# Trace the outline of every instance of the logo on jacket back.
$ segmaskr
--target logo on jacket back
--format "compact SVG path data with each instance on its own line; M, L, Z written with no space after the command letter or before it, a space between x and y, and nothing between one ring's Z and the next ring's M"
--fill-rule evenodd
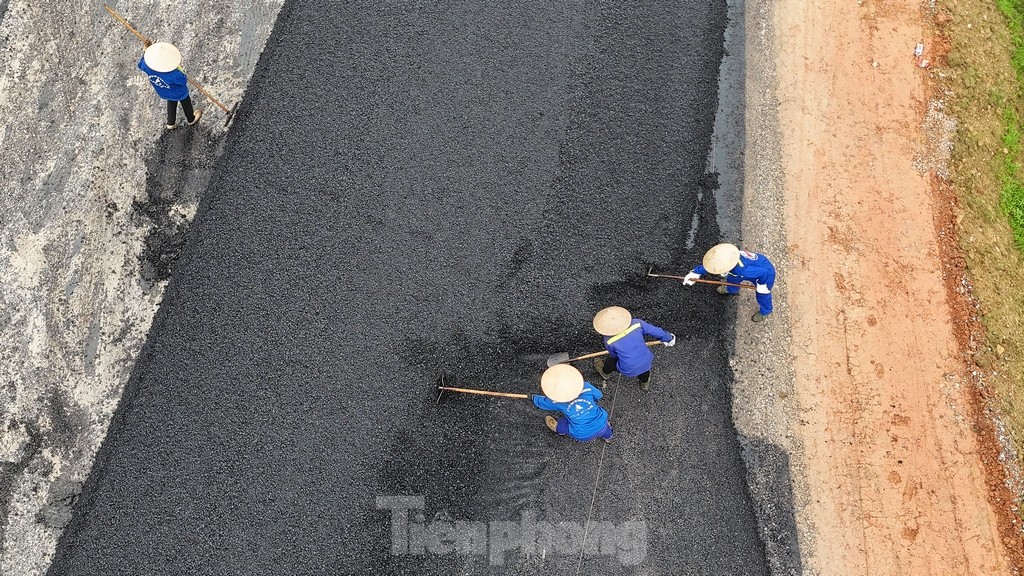
M593 408L593 404L588 400L583 400L579 399L573 401L569 406L576 414L580 414L590 410Z
M149 75L148 78L151 83L155 86L162 88L169 89L171 86L165 81L160 77L156 75Z

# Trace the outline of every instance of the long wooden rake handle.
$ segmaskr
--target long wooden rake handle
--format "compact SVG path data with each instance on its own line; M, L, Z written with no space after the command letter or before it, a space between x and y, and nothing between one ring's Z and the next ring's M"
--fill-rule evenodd
M731 283L719 281L699 279L693 280L698 283L727 286L749 289L756 289L756 287L752 285ZM647 273L647 276L653 277L674 279L682 281L686 278L681 276Z
M609 354L609 351L605 350L604 351L596 352L587 354L569 359L564 361L563 363L589 359L607 355ZM645 342L648 347L652 347L665 344L664 342L660 341Z
M104 3L103 7L126 28L147 46L153 42L144 36L134 28L131 24L108 5ZM190 76L186 74L186 79L208 99L216 105L226 113L230 115L230 111L227 107L214 97L201 85Z
M231 113L229 109L223 104L213 96L202 86L196 81L189 76L186 76L189 82L195 87L208 99L220 108L224 112L230 115Z
M525 399L529 398L529 394L508 393L488 391L484 390L470 389L460 388L454 387L438 386L438 390L442 390L465 393L481 395L504 397L510 398Z
M151 43L151 41L136 30L126 19L121 16L108 5L107 4L103 4L104 9L109 13L145 44Z

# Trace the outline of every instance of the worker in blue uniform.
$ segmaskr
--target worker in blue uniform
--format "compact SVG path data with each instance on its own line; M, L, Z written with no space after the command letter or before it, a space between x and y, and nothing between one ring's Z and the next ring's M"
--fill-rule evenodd
M605 307L596 314L593 320L593 327L602 337L609 356L595 359L594 366L605 382L617 371L626 376L638 378L641 390L649 390L650 386L652 364L654 356L646 342L645 337L651 337L661 341L667 347L674 346L676 341L675 335L642 320L633 318L629 311L619 306Z
M683 283L691 286L705 273L721 275L727 282L738 284L749 282L754 284L759 310L750 318L755 322L762 322L773 310L771 291L775 284L776 271L769 259L765 255L739 250L734 244L722 243L710 248L704 256L702 263L685 276ZM722 294L738 294L739 288L731 286L718 286L718 292Z
M558 364L549 368L542 374L541 383L542 395L532 395L531 399L538 409L559 412L559 419L549 415L545 417L546 426L552 431L560 435L567 435L580 442L586 442L599 438L610 441L613 435L608 414L597 402L602 398L602 393L585 380L579 370L569 364Z
M167 101L167 118L166 129L173 130L177 125L176 114L179 104L184 112L189 127L198 123L202 115L202 110L194 111L190 97L187 77L180 68L181 55L177 48L170 43L162 42L147 45L137 67L144 72L158 96Z

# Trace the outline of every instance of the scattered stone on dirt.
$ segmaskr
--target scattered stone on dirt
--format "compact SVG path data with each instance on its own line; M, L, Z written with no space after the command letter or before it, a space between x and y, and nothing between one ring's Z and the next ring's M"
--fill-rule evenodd
M785 0L766 21L774 28L779 140L767 145L780 150L784 189L781 201L764 204L752 213L784 213L788 260L784 273L791 343L794 411L789 430L799 447L793 469L803 568L812 574L904 574L908 573L1009 574L1020 535L1004 541L999 529L1008 509L991 489L987 461L998 448L984 427L992 424L972 406L977 394L958 337L958 303L948 297L941 228L935 223L948 201L932 188L948 148L943 143L951 127L936 104L929 110L928 74L908 54L929 32L929 12L914 2L882 7L871 1L848 4ZM754 234L765 225L760 218L745 218L746 231ZM741 372L740 380L757 378L767 385L764 374ZM739 346L739 358L757 348Z

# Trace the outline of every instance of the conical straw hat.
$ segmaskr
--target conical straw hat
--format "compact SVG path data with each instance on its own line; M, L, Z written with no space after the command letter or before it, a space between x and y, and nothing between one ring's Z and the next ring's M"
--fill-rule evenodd
M172 44L165 42L158 42L151 45L145 50L143 59L148 67L157 72L169 72L177 68L181 62L181 55L178 49Z
M625 330L630 326L632 319L630 312L624 308L617 306L613 306L604 308L596 314L593 320L593 328L600 334L606 336L613 336Z
M725 274L734 268L739 262L739 250L735 245L727 243L722 243L714 246L706 252L703 258L703 265L707 272L720 275Z
M549 368L541 376L541 388L545 396L556 402L568 402L577 398L583 390L584 380L580 371L571 365L565 364L558 364Z

